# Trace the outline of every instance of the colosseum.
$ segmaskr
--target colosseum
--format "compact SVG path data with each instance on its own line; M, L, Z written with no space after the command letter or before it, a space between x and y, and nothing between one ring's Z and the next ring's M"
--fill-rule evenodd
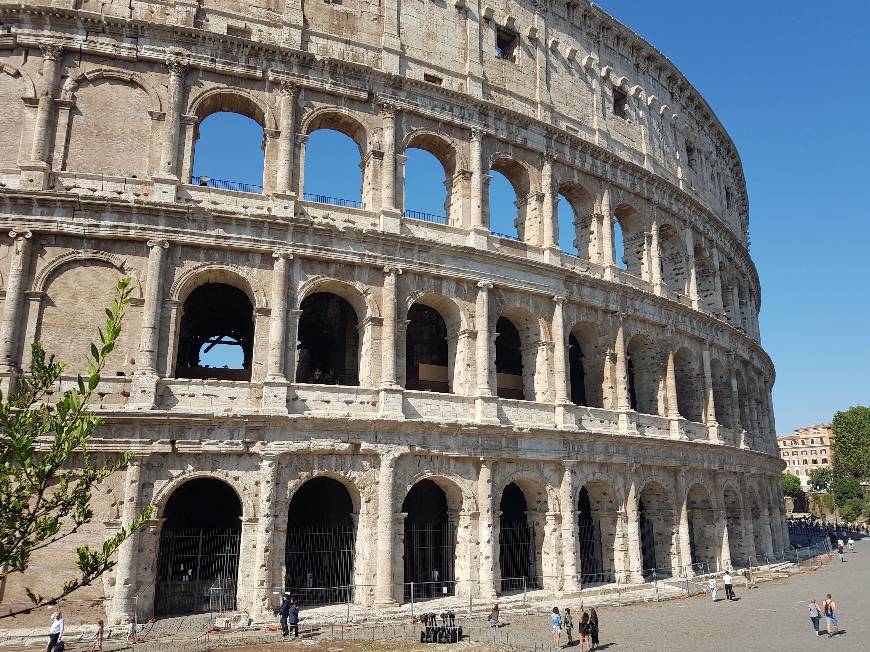
M739 566L788 546L771 400L774 367L759 342L760 285L749 251L747 193L737 148L707 103L673 64L644 39L586 0L323 0L15 0L0 0L0 203L3 303L0 372L4 392L30 364L30 344L38 339L78 370L118 278L130 275L137 287L95 408L105 419L91 449L107 457L132 450L136 457L94 497L95 521L63 545L98 541L153 503L154 519L119 551L118 564L96 590L112 620L222 609L268 619L283 588L313 603L346 602L382 607L436 595L489 599L525 588L565 595L606 583L633 584ZM245 115L260 127L265 162L261 185L226 182L194 174L201 122L220 112ZM305 166L321 129L340 133L358 148L361 185L358 202L305 193ZM420 213L403 182L409 149L427 151L444 167L445 214ZM490 180L505 176L516 196L516 234L499 236L490 225ZM26 580L46 592L62 571L43 559ZM240 351L236 368L205 363L205 353L218 344ZM564 200L572 211L569 237L560 242L557 205Z

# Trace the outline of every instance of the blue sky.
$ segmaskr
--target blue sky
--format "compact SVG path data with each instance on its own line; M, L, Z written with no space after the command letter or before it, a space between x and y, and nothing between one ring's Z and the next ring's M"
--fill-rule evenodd
M762 281L761 341L778 368L774 396L778 434L785 434L800 426L829 421L835 411L870 402L870 273L870 163L870 71L865 53L870 19L870 3L857 0L821 4L798 0L703 2L696 0L604 0L598 4L640 34L673 61L710 104L736 143L743 161L749 191L751 251ZM246 118L215 114L203 122L194 173L257 184L262 180L261 128ZM360 183L357 148L350 140L333 132L321 131L310 135L305 191L358 200ZM406 166L406 208L444 215L443 172L431 154L411 149ZM515 234L513 194L507 181L495 172L491 185L492 231ZM570 242L564 230L560 242Z

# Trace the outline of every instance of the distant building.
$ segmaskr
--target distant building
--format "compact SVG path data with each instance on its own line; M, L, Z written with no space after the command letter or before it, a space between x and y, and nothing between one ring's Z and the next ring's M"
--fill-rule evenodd
M831 424L818 424L812 426L796 429L792 434L784 436L778 436L777 441L781 457L787 465L782 473L790 473L799 477L803 486L808 486L811 472L817 468L832 468L832 451L831 446L834 437Z

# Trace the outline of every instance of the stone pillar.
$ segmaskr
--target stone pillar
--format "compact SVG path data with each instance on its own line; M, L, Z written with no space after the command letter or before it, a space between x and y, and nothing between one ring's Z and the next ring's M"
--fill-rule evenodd
M270 319L268 366L266 381L273 382L287 380L285 372L287 320L287 298L290 281L290 272L292 255L285 251L278 251L273 254L274 262L272 278L271 310Z
M738 285L735 279L731 288L731 322L732 326L738 328L742 327L742 321L740 305L739 290Z
M162 177L178 180L178 156L181 113L183 108L184 80L187 67L185 62L171 56L166 62L169 71L168 92L168 103L166 112L165 129L162 143L160 173Z
M733 416L734 428L737 435L737 441L734 443L741 448L748 448L746 441L746 431L745 424L742 423L742 417L740 407L740 402L739 391L736 372L736 362L735 355L729 355L731 398L731 409Z
M396 604L393 594L393 547L394 525L394 493L395 465L401 453L393 449L383 449L380 454L380 463L378 477L378 507L377 532L375 606L380 607L386 607Z
M155 408L157 399L157 382L158 378L157 361L161 316L163 301L162 292L166 263L166 255L170 244L164 240L146 242L149 249L146 283L140 337L138 362L131 385L130 405L137 405L149 409Z
M694 240L692 228L687 226L684 233L687 256L687 266L689 278L688 281L688 295L691 301L692 308L699 309L699 302L696 267L694 251Z
M472 128L470 144L470 192L469 209L470 213L468 224L471 230L469 237L469 245L478 248L485 249L488 242L489 226L484 215L484 208L483 193L485 172L483 168L482 141L482 131Z
M611 203L610 189L607 185L602 184L600 192L599 203L599 211L601 222L601 245L600 249L601 257L600 263L605 269L605 278L612 274L612 267L614 266L613 219Z
M653 221L651 227L650 254L650 281L653 287L654 293L660 297L663 293L663 285L661 273L661 260L660 237L659 228L656 211L653 208Z
M135 598L137 594L136 588L138 539L138 532L125 541L118 549L115 584L110 619L111 624L126 624L137 611L137 607L146 608L146 605L137 605ZM141 460L135 456L128 464L125 476L124 501L121 512L122 527L128 528L139 513L139 505L141 470Z
M260 460L259 473L259 501L257 527L255 578L254 596L256 609L263 620L271 619L274 615L275 604L272 596L275 583L272 577L272 564L274 526L276 519L278 476L279 467L277 458L273 455L266 455Z
M642 571L643 559L641 549L639 516L638 493L635 480L632 478L629 482L626 494L626 504L625 509L627 544L627 560L626 569L628 573L628 582L633 583L643 583Z
M731 568L730 540L730 536L727 525L727 515L725 509L720 509L717 514L716 528L720 533L721 548L719 558L719 570L723 571Z
M560 403L568 402L567 344L564 322L564 311L565 297L559 296L554 296L553 330L554 350L554 364L555 402Z
M478 290L475 309L475 320L477 332L475 348L476 394L476 420L481 423L498 423L498 402L492 380L494 375L489 372L496 361L490 359L491 346L495 336L490 330L489 305L489 291L493 286L492 282L482 281L477 283Z
M629 432L633 429L628 416L631 409L628 378L628 363L622 315L619 315L614 345L615 361L614 387L615 395L615 407L619 414L619 431L624 434Z
M563 473L560 488L560 494L562 538L563 575L562 590L568 593L574 593L580 591L581 587L578 578L577 548L578 544L578 518L575 501L574 466L572 462L563 461Z
M719 315L724 315L724 303L718 250L714 246L711 251L711 259L714 275L714 286L715 290L714 299L715 312Z
M287 344L286 349L285 375L290 383L296 382L296 362L299 321L303 311L297 309L288 311L286 340Z
M687 578L693 576L691 550L689 516L688 512L687 495L687 491L685 471L681 469L676 472L675 483L675 492L676 502L675 509L677 518L678 528L677 526L680 564Z
M280 115L279 130L280 129L276 184L275 186L277 194L285 195L292 194L293 190L292 176L294 167L295 127L295 117L298 94L298 87L287 80L281 80L279 90Z
M10 231L9 235L13 240L11 250L9 274L6 284L6 292L0 327L0 387L4 393L8 393L13 383L12 378L20 369L21 340L23 331L25 292L28 282L32 245L32 233L28 231L22 232Z
M719 443L718 430L718 425L716 421L715 405L712 380L711 365L711 355L709 349L705 348L702 352L702 358L705 388L705 409L704 416L708 431L708 437L711 443Z
M497 551L498 539L495 531L493 518L494 514L492 490L492 462L481 458L478 485L479 517L478 523L480 599L491 600L496 597L497 591L495 584L495 565L497 558Z
M557 215L555 208L552 169L553 154L547 151L542 158L542 173L541 177L542 193L542 240L541 245L545 251L545 258L557 257L559 253Z
M388 416L392 418L403 418L403 395L402 388L396 383L396 334L397 326L396 322L397 278L402 272L400 268L388 265L384 270L384 280L382 305L381 364L382 375L379 393L379 416Z
M59 44L41 44L40 48L42 55L42 84L39 90L37 109L34 128L34 135L31 153L31 159L33 163L47 168L50 163L50 152L53 133L52 124L54 113L54 97L59 79L64 52L63 46Z
M306 154L308 135L306 134L299 134L295 136L299 154L298 157L298 173L296 181L297 185L297 196L304 200L304 176L305 170Z
M743 505L742 520L743 548L746 556L754 560L754 565L758 565L754 529L755 525L752 513L750 496L753 496L748 484L746 475L742 474L739 479Z
M383 123L382 129L383 133L382 191L382 210L396 210L395 193L396 162L395 139L395 129L396 109L391 105L382 103L381 108Z

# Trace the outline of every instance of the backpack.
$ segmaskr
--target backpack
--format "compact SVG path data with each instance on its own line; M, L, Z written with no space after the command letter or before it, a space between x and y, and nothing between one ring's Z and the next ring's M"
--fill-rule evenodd
M824 613L826 617L829 617L833 615L833 611L831 607L831 603L825 602L824 607Z

